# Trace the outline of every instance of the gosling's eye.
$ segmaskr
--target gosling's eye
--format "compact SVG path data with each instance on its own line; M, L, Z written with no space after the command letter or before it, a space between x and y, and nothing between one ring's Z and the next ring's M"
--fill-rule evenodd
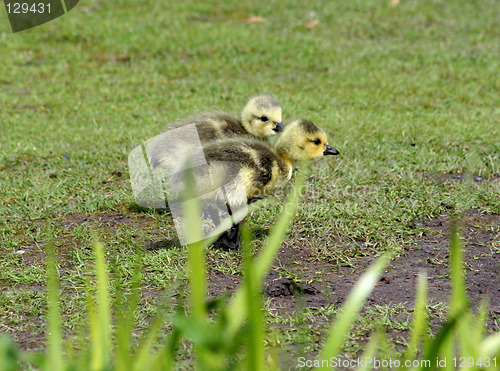
M317 139L312 142L316 145L320 145L321 144L321 140L319 139Z
M264 116L260 117L260 119L262 122L266 122L270 120L269 119L267 116Z

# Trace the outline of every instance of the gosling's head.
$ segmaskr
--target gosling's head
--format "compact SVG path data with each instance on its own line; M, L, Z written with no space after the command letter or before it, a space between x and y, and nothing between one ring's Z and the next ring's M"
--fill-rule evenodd
M280 103L275 99L266 95L260 95L251 98L245 106L241 115L242 122L245 128L248 132L256 137L265 138L273 136L282 131L284 127L282 123L282 108Z
M339 155L338 151L327 143L327 137L325 132L319 127L310 121L304 120L298 120L286 126L285 130L276 143L276 150L280 156L293 162L309 160L314 160L324 155Z

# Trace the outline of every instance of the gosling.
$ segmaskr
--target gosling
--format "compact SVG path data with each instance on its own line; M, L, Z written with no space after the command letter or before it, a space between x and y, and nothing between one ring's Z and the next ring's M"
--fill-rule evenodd
M314 160L324 155L339 155L338 151L327 143L327 137L324 131L312 122L305 120L297 120L286 127L273 149L269 146L259 141L248 139L224 139L211 142L203 146L203 154L210 167L201 167L195 175L196 187L199 195L207 194L214 188L218 188L227 184L228 179L236 171L240 174L244 184L247 202L257 197L267 195L291 179L294 166L301 161ZM210 180L206 179L208 168L210 171Z
M298 120L286 126L273 148L260 141L245 138L235 139L223 139L211 142L203 146L203 155L209 165L193 167L193 172L197 194L203 201L212 201L221 210L227 205L229 210L238 210L242 205L251 203L268 195L291 179L294 167L301 161L315 160L324 155L339 155L338 151L327 143L327 137L324 131L312 122L305 120ZM224 233L219 240L223 246L232 249L237 249L240 245L237 221L229 231ZM178 185L182 183L183 171L178 171L178 176L171 179L171 186L182 192Z

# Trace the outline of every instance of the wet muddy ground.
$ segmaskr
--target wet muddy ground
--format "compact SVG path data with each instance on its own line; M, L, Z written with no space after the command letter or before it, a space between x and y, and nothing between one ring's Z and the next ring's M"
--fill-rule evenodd
M318 259L316 254L298 246L289 245L285 242L271 273L267 277L264 290L267 298L271 300L271 308L284 315L305 307L314 308L325 308L332 305L340 307L355 284L365 270L376 258L368 252L348 264L338 264ZM428 287L428 303L446 305L450 297L449 260L450 226L451 218L444 214L433 219L412 221L425 231L412 248L407 249L389 264L368 299L366 306L383 305L394 307L402 305L408 308L408 313L412 310L416 297L416 285L419 272L426 272ZM464 262L468 292L471 307L477 310L483 298L489 300L489 315L488 326L491 331L499 331L500 307L500 215L484 215L475 210L468 210L459 224L464 248ZM219 274L210 275L210 293L214 296L232 289L239 283L239 276ZM389 336L399 336L406 338L406 333L391 334L389 329ZM321 322L316 326L326 326ZM290 276L290 272L299 279Z
M449 297L450 289L448 270L450 231L450 217L442 214L438 218L426 221L415 221L427 229L425 235L416 242L416 246L404 252L389 264L367 302L375 304L407 303L411 305L415 300L417 275L421 271L425 271L428 279L428 294L431 301L446 303ZM483 297L489 297L491 313L500 315L500 242L499 237L500 215L481 215L475 210L470 210L465 215L462 222L464 253L469 298L472 305L477 305ZM299 247L291 246L282 249L278 258L281 266L300 265L304 281L314 281L320 273L326 285L311 283L304 287L306 296L322 296L322 292L332 292L329 298L310 300L318 303L342 302L367 266L375 260L374 256L367 255L352 263L356 268L339 265L332 269L332 264L319 261ZM276 272L270 274L266 282L266 293L285 306L289 306L286 297L293 296L288 288L289 282L280 278ZM326 276L323 272L330 272Z
M271 272L265 281L264 294L272 311L278 315L287 315L298 309L319 309L331 306L340 307L356 282L368 266L376 259L372 250L362 251L348 264L320 259L310 247L297 245L285 240ZM406 247L401 254L390 263L369 298L365 306L386 305L404 305L410 312L415 302L417 275L424 270L428 278L428 303L447 303L450 295L450 284L448 273L450 230L451 217L443 213L433 219L413 221L415 227L423 231L411 247ZM466 279L471 306L476 309L484 297L489 299L489 317L488 326L490 330L497 331L500 314L500 215L485 215L476 210L469 210L463 216L460 223L465 259ZM107 212L101 212L90 215L78 214L66 215L56 223L70 229L90 223L102 229L111 231L116 227L126 225L131 228L144 228L148 223L142 212L123 215ZM237 288L241 278L238 273L224 273L210 266L213 262L209 259L209 296L214 297L229 293ZM33 333L12 329L9 333L22 349L39 349L44 347L44 337L42 333ZM145 243L146 254L165 248L181 248L172 240L163 240L158 233L158 239ZM26 265L43 257L43 245L37 246L23 256ZM309 325L327 330L326 319ZM43 291L43 287L37 284L29 289L39 293ZM389 336L400 336L404 338L407 334L399 332L391 334L389 329ZM159 295L158 289L153 289L149 296ZM41 324L41 318L33 316L32 321ZM290 233L294 232L293 224Z

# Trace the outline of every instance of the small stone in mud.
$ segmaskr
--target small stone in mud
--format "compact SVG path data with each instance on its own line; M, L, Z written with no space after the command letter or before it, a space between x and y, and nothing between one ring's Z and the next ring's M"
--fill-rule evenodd
M312 286L307 286L302 289L303 294L314 295L318 294L318 290Z
M267 295L272 297L289 296L293 296L293 287L294 285L292 280L288 278L281 278L274 281L267 285L266 290Z
M390 282L390 280L389 279L385 277L381 277L379 281L382 283L384 283L389 284Z

